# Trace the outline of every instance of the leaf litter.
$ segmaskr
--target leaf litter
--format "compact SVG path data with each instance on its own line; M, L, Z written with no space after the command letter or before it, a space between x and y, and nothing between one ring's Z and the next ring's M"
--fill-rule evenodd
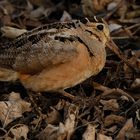
M116 43L117 47L111 47L112 42L107 50L107 59L105 67L97 76L93 77L74 87L66 90L70 93L78 97L74 102L64 97L60 97L60 95L48 93L42 93L34 94L23 87L19 81L13 82L8 82L6 79L4 82L0 82L0 127L0 138L7 140L17 139L18 140L23 139L56 140L112 140L114 139L119 140L131 140L129 139L139 140L140 134L140 129L139 125L140 121L140 45L140 4L138 0L99 0L101 1L95 0L56 0L58 1L50 0L28 0L24 1L20 0L0 0L0 46L26 31L34 28L46 23L50 23L58 21L67 21L73 19L79 19L86 16L92 21L93 17L96 16L103 17L109 25L111 33L112 40ZM10 78L15 80L15 75L10 73ZM9 72L7 72L8 78L9 76Z

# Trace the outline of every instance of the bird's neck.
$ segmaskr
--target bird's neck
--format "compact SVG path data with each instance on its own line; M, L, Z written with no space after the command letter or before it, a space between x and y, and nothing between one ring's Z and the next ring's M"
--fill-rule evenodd
M93 72L93 75L95 75L99 73L103 68L105 64L106 60L106 52L104 47L99 46L98 48L93 49L94 54L91 58L91 68Z

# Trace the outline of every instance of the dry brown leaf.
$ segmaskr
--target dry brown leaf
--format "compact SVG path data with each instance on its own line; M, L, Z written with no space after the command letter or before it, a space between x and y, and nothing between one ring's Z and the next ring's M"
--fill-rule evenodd
M83 0L81 1L82 5L83 12L85 16L92 17L98 12L105 10L105 8L107 5L108 4L113 0L99 0L101 1L97 0Z
M87 128L83 135L82 136L82 140L96 140L95 135L96 131L95 126L96 125L88 124Z
M45 10L44 6L41 6L36 9L31 11L29 15L30 20L31 19L35 19L40 17L44 14Z
M48 114L47 112L47 116L46 119L49 124L58 124L58 121L59 123L61 119L62 119L59 112L57 111L59 110L54 109L56 108L50 107L51 110Z
M16 72L15 71L3 68L0 68L0 80L3 81L15 81L19 78L19 74Z
M75 125L76 121L75 123L76 116L78 112L78 107L72 104L71 103L67 111L66 119L64 125L65 126L65 130L67 133L67 139L70 139L71 136L74 131L75 127L74 129Z
M12 139L18 140L25 139L26 140L27 139L27 135L29 131L29 130L28 126L27 126L23 124L18 124L20 125L17 125L11 128L10 131L13 136ZM5 140L7 140L8 137L6 137ZM10 139L10 136L9 137Z
M11 15L14 11L15 9L13 5L8 1L4 1L6 2L1 3L0 8L2 10L3 14L7 15Z
M55 108L58 110L61 110L65 107L66 103L66 101L62 99L63 100L60 100L57 104L56 106L55 104Z
M127 1L123 0L99 0L101 1L97 0L82 0L82 8L84 15L88 17L92 17L96 14L100 12L104 12L106 9L106 11L109 10L113 11L112 14L116 12L116 14L121 18L119 19L124 19L125 16L127 12L128 8L129 5ZM114 12L115 7L116 9Z
M140 130L139 130L135 128L131 128L131 129L127 131L125 135L126 139L130 140L128 139L132 140L130 139L139 140L140 138Z
M111 99L107 101L105 100L100 100L101 104L103 104L103 110L109 110L114 111L114 112L119 110L119 104L118 104L116 99Z
M34 5L39 6L44 5L45 1L46 0L28 0ZM47 1L48 1L49 0L47 0Z
M23 113L27 111L30 111L31 110L30 106L31 104L21 99L21 98L19 93L11 92L9 96L9 101L1 101L0 104L0 119L3 125L3 127L4 127L11 122L17 118L22 116L22 112Z
M140 50L136 51L134 52L133 50L132 54L133 52L133 56L128 60L131 65L135 68L139 70L140 70ZM133 77L133 70L125 64L124 67L125 76L129 78L130 79L134 78ZM140 88L140 78L138 78L134 79L134 80L130 86L130 88L134 90L134 89L139 90Z
M125 119L124 117L120 116L119 116L112 114L113 115L108 115L105 119L104 123L105 127L115 124L120 124L124 123Z
M136 50L138 51L133 52L135 51L131 52L133 53L133 56L129 59L128 60L130 64L134 67L138 69L140 69L140 58L139 60L140 54L140 50ZM132 69L126 65L124 65L124 68L125 74L132 72Z
M123 127L118 134L116 138L116 139L121 140L125 140L125 136L126 132L132 128L133 128L133 122L131 117L130 120L129 118Z
M97 133L97 140L112 140L112 138L110 137L99 133L98 135Z
M1 31L3 36L14 39L15 38L24 33L28 31L25 29L19 29L12 27L7 26L3 26L2 28L1 26Z
M118 128L117 129L117 125L113 125L113 126L105 130L106 131L110 133L111 131L111 133L115 133Z
M37 137L37 139L42 140L65 140L67 134L65 130L64 126L61 122L59 125L59 127L54 126L50 124L48 124L48 125Z
M136 78L131 85L131 89L137 89L138 90L139 89L140 91L140 78Z
M140 10L138 8L138 10L128 12L127 11L126 18L131 19L137 17L139 17L140 15Z
M52 12L56 10L56 7L54 6L50 7L45 8L44 14L46 18L47 17L52 13Z
M119 15L120 19L124 19L127 12L128 6L128 2L124 0L116 0L119 5L120 2L120 5L117 11L117 15Z
M58 127L56 126L54 126L50 124L37 136L38 139L43 140L66 140L64 139L70 140L71 136L73 134L75 127L74 129L75 125L75 122L76 116L78 109L75 105L71 104L70 104L67 111L68 111L66 117L66 119L63 125L63 123L60 123Z
M107 9L109 11L110 11L117 7L117 3L114 1L112 1L112 2L108 4Z

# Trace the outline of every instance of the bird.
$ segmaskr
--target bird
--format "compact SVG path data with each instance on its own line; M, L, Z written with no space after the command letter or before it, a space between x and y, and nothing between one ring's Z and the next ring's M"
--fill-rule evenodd
M82 82L90 77L98 74L103 68L105 64L106 60L106 44L110 38L109 29L107 23L103 19L94 17L93 22L86 18L64 22L57 22L43 25L25 33L16 38L12 41L6 44L0 48L0 67L4 73L4 71L12 71L14 74L14 80L19 79L25 88L35 92L48 92L65 91L65 89L72 87ZM2 76L2 80L4 79Z

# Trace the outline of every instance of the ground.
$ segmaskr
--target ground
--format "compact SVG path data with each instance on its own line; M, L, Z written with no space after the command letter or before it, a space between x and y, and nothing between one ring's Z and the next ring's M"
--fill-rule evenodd
M20 0L0 0L0 47L22 33L46 23L51 23L59 21L67 21L73 19L80 19L87 16L92 21L93 17L95 16L104 18L108 24L111 32L111 37L114 41L123 55L114 52L107 48L107 60L104 69L96 76L90 78L75 87L65 90L76 97L74 101L59 95L61 94L43 93L34 93L25 89L19 81L0 82L0 139L9 140L15 139L19 140L23 139L56 140L63 140L67 139L76 140L114 140L112 139L121 140L139 140L140 134L140 99L139 101L140 95L140 2L137 0L81 0L28 0L24 1Z

